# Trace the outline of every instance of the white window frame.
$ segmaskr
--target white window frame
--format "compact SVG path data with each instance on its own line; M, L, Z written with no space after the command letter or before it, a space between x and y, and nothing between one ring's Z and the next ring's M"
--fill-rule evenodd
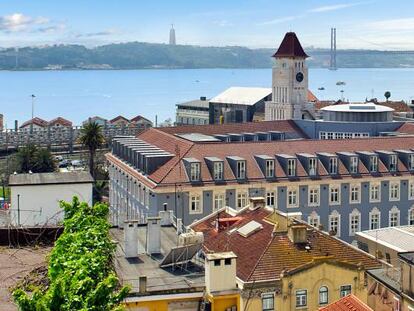
M271 160L267 159L265 163L265 177L268 178L273 178L275 175L275 160Z
M307 307L308 303L307 305L308 298L307 291L306 289L299 289L295 291L295 304L296 308L303 308ZM301 292L300 296L298 296L298 293ZM298 299L299 297L299 300ZM299 302L299 305L298 303Z
M341 233L341 215L335 210L329 215L328 220L328 228L329 232L333 231L332 221L335 217L336 221L336 226L337 228L335 236L338 237L340 237Z
M223 180L224 176L224 163L221 161L215 161L213 165L214 180Z
M330 157L329 162L329 174L333 175L337 175L338 173L338 158L336 157Z
M414 180L409 180L408 185L409 183L408 190L408 200L414 200Z
M299 207L299 187L288 187L286 191L286 202L287 208L295 208ZM289 203L290 201L290 197L295 198L295 199L293 203ZM294 197L293 195L294 193Z
M247 190L239 190L238 192L237 190L236 201L236 210L240 210L244 208L249 205L249 194Z
M361 230L361 213L356 209L354 209L349 215L349 236L354 236L356 232L360 232ZM359 222L355 222L355 219L359 220L357 221Z
M225 205L225 193L223 192L214 193L213 211L215 212L216 211L224 207Z
M316 176L317 174L317 166L318 166L317 162L317 158L316 157L314 158L309 158L308 163L308 171L310 176Z
M296 159L295 159L289 158L291 159L287 159L287 174L289 177L293 177L296 176Z
M409 154L408 162L409 170L414 170L414 154Z
M329 187L329 205L340 205L341 203L341 185L339 184L330 184ZM336 194L337 200L332 200L332 196L335 190Z
M275 294L271 292L269 293L264 293L261 295L262 311L273 311L275 306ZM264 299L270 299L270 304L272 305L266 306L263 303ZM271 295L271 299L270 297Z
M308 224L314 227L318 228L320 224L320 216L314 211L308 216L307 220Z
M341 285L339 289L340 297L341 298L342 298L350 294L352 294L352 285L350 284L344 284L346 285ZM349 294L347 290L347 292L344 296L343 293L343 288L346 287L350 287L350 291Z
M370 172L373 173L378 172L378 156L370 156Z
M246 177L246 161L244 160L239 160L238 162L237 160L236 171L236 178L239 179L245 179Z
M399 180L397 181L390 181L389 184L389 201L399 201L400 199L400 182Z
M194 163L190 163L190 181L200 181L201 170L201 166L199 162L192 162Z
M270 207L276 207L276 191L272 190L268 190L267 192L266 190L266 205Z
M352 204L357 204L361 203L361 184L358 184L354 183L349 185L349 203ZM353 198L354 194L355 192L357 196L357 199ZM354 190L354 188L357 188L358 190L356 193Z
M408 225L414 225L414 206L412 206L408 211Z
M327 305L329 302L329 287L326 285L321 285L318 291L318 304L321 305ZM326 292L323 293L326 295L326 296L327 297L323 296L324 300L322 302L321 297L321 290L322 288L326 288Z
M398 159L397 155L393 154L389 156L389 171L391 172L395 172L397 171Z
M389 212L389 227L395 227L400 225L400 210L395 206L393 206ZM394 224L394 216L396 216L396 217L395 221L396 221Z
M203 212L203 206L202 197L202 193L191 193L189 196L189 214L202 214ZM195 208L193 210L193 204L195 204Z
M308 186L308 206L313 206L311 207L319 206L320 204L320 186Z
M381 214L380 210L376 207L374 207L369 213L369 230L373 230L381 228ZM375 227L373 227L373 221L374 217L377 217L377 226Z
M369 187L369 202L372 203L377 203L381 201L381 182L370 182ZM376 199L375 197L374 199L373 195L375 192L377 195Z
M349 166L350 174L357 174L358 172L359 158L356 156L351 156L350 158L350 162Z

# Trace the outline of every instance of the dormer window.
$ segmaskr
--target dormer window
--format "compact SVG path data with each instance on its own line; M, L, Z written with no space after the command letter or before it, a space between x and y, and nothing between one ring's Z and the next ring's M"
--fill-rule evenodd
M350 164L349 169L351 174L355 174L358 173L358 157L353 156L351 157L350 158Z
M408 162L409 166L409 170L414 170L414 154L410 154L409 157L409 164Z
M369 167L370 172L377 172L378 170L378 157L376 156L370 156L370 169Z
M223 178L223 162L214 162L213 168L214 172L214 180L222 180Z
M334 175L336 175L338 172L338 159L335 157L331 157L329 160L329 174Z
M317 175L317 158L311 158L310 157L308 165L309 164L308 168L309 170L309 174L310 176L314 176Z
M391 172L395 172L397 169L397 155L390 155L389 162L389 171Z
M237 161L237 174L236 178L239 179L245 179L246 177L246 162L244 161Z
M275 169L275 161L273 160L266 160L266 164L265 171L266 178L273 178L275 174L274 175Z
M200 179L200 163L191 163L190 166L190 181L199 181Z
M288 159L287 162L287 175L291 177L294 176L296 176L296 159Z

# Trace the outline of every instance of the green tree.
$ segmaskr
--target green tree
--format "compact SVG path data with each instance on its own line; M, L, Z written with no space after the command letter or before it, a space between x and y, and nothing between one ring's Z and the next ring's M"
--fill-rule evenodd
M80 143L88 149L89 153L89 166L90 172L93 177L95 176L95 158L96 150L102 146L105 142L105 138L102 131L102 127L95 122L89 122L81 129L81 133L79 139Z
M384 94L384 98L385 96L387 103L388 101L391 96L391 92L390 91L386 91Z
M98 180L100 181L96 181L93 188L93 199L95 203L101 202L103 197L103 196L107 195L109 188L108 182L105 180Z
M16 155L17 161L17 169L19 173L26 173L30 172L37 173L52 172L56 170L56 164L50 151L43 148L39 148L31 144L26 146L19 149Z
M64 231L55 243L49 258L48 274L49 282L49 287L43 290L39 289L35 290L32 295L28 295L24 290L18 289L13 292L14 299L21 311L74 311L78 310L105 311L121 310L120 304L129 292L129 287L119 288L118 280L114 272L111 260L116 246L111 240L109 234L110 225L107 219L109 210L108 205L100 203L90 207L86 202L82 203L75 197L71 203L61 202L61 207L65 210Z

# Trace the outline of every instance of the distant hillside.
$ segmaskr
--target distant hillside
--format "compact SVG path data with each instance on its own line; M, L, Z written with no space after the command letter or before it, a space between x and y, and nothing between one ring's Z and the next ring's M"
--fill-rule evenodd
M80 45L60 45L44 47L32 47L20 48L17 53L13 48L0 50L0 70L79 69L128 69L151 68L266 68L271 67L272 63L271 55L274 53L275 49L251 49L243 47L206 47L183 45L172 46L164 44L155 44L135 42L130 43L112 44L96 47L90 49ZM364 50L339 50L337 54L338 67L414 67L414 52L395 52ZM319 49L307 49L306 51L310 56L309 63L311 67L329 67L329 50Z

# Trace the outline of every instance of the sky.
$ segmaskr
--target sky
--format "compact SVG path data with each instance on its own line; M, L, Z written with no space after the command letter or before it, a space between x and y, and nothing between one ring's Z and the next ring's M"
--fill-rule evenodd
M173 23L176 30L177 43L207 46L222 46L237 45L253 48L276 47L286 31L295 31L305 47L329 48L330 44L330 27L337 27L337 49L366 49L399 50L414 49L414 0L229 0L87 0L72 0L68 1L50 0L0 0L0 47L54 44L82 44L88 46L93 46L111 43L134 41L164 43L168 42L169 30Z

